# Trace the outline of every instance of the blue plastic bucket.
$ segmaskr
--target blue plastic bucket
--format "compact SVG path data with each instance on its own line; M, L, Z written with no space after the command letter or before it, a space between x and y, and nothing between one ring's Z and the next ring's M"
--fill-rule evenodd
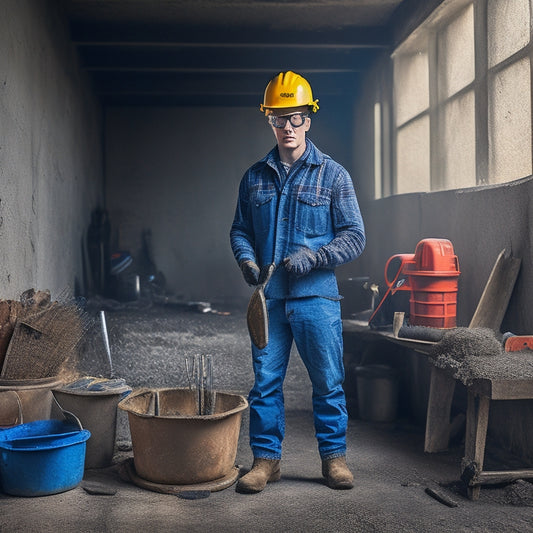
M86 447L86 443L91 433L86 429L80 430L78 426L61 420L41 420L20 425L0 431L0 482L3 492L17 496L40 496L59 493L75 488L83 479Z

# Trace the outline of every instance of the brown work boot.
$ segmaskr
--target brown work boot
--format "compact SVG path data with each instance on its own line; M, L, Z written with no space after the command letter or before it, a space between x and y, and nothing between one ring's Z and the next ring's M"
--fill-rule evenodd
M255 458L251 469L248 473L238 480L236 491L242 493L257 493L262 491L268 482L279 480L281 476L280 471L280 460L274 460L259 458Z
M343 456L334 458L322 460L322 473L326 480L326 484L333 489L349 489L353 488L353 475L350 471L346 463L346 458Z

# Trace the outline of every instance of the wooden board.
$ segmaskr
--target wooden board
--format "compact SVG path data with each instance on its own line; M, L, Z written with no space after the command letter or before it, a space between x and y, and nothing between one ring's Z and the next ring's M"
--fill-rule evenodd
M449 447L450 430L450 416L451 408L455 387L455 379L447 372L439 368L433 366L431 370L431 378L426 420L424 452L433 453L444 451Z
M492 270L469 326L470 328L479 327L485 327L493 330L499 332L521 265L521 259L514 257L504 249L499 255Z

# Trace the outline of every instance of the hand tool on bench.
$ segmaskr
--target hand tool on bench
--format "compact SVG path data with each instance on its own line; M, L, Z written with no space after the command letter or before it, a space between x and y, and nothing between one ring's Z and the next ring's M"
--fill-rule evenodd
M504 350L507 352L521 351L526 349L533 350L533 336L529 335L513 335L508 337L505 341L504 346Z

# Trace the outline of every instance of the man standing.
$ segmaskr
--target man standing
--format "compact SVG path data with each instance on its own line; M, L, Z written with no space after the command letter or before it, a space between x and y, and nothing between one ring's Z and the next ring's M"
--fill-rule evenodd
M261 110L267 116L277 142L276 147L264 158L247 170L240 184L238 201L230 236L233 253L248 285L258 285L262 269L274 264L275 270L265 289L269 321L269 342L264 349L251 345L255 383L249 394L250 414L250 444L254 458L252 469L238 481L237 491L245 493L261 492L268 482L280 479L280 464L285 427L283 385L293 340L307 369L312 385L313 416L323 475L328 486L334 489L353 488L353 476L346 463L346 430L348 417L342 384L344 379L342 329L340 301L334 268L358 257L365 247L364 227L350 175L343 167L317 149L306 136L311 124L310 115L318 110L318 100L313 100L310 84L300 75L287 71L277 75L267 85Z

